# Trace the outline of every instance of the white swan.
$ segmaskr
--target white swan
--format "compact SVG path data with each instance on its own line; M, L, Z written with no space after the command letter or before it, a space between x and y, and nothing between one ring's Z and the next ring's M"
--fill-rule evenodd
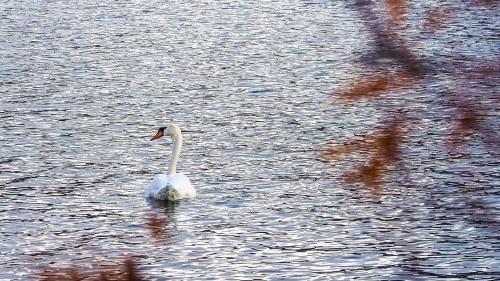
M159 200L173 201L183 199L188 199L196 196L196 190L191 184L189 179L182 173L176 173L176 167L179 157L182 144L182 136L180 128L174 124L168 124L167 127L163 127L159 128L157 134L151 138L151 141L160 138L165 135L171 137L173 141L173 150L168 170L168 174L163 174L157 175L145 190L144 195L147 198L151 198Z

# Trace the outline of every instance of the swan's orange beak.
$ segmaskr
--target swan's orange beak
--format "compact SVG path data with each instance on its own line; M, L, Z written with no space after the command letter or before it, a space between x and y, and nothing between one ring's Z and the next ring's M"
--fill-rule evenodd
M156 135L152 137L150 141L152 141L161 137L164 135L163 131L159 130L156 134Z

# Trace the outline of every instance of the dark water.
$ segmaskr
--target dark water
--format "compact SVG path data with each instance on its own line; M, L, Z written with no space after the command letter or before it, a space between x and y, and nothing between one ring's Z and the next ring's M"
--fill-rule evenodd
M456 84L449 75L433 74L426 82L427 88L413 89L380 103L365 102L343 105L332 103L332 93L368 71L363 62L370 47L370 32L354 8L341 1L107 1L1 1L0 6L0 226L0 280L26 280L49 267L65 267L75 264L87 269L98 263L116 264L128 255L138 256L141 273L149 279L225 280L389 280L493 280L500 274L499 229L499 159L481 141L473 141L462 156L447 155L442 141L450 126L434 95ZM367 188L347 186L340 178L350 164L350 158L331 164L317 161L320 148L328 142L339 143L376 128L384 109L403 103L416 120L404 153L404 162L409 172L395 171L376 197ZM438 59L442 56L477 58L498 57L498 18L492 8L459 4L449 28L428 35L417 32L427 2L413 5L408 36L423 57ZM145 201L141 192L156 174L165 172L171 147L169 142L148 142L158 127L170 122L178 123L184 131L184 145L178 169L187 174L200 193L198 198L172 206ZM160 222L162 235L154 235L148 225L152 218ZM493 126L498 126L498 110L490 115ZM479 101L491 106L487 99Z

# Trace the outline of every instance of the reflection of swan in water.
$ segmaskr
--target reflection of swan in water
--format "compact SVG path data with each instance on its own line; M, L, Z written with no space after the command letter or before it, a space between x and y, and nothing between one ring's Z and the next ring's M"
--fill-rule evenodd
M155 209L160 213L164 213L170 216L174 214L175 214L175 209L180 205L180 201L166 201L152 200L148 200L149 205L154 209Z
M155 242L162 242L163 245L168 239L178 234L176 214L175 213L175 208L179 206L180 201L168 201L152 200L148 200L149 205L152 207L150 211L145 214L144 218L144 222L145 227L149 230L149 234L151 238L153 238Z
M156 134L151 140L154 140L166 135L171 137L173 141L173 150L168 170L168 174L163 174L157 175L145 190L144 197L151 198L158 200L172 201L192 198L196 196L196 191L191 184L189 179L182 173L176 173L176 167L179 157L182 144L182 136L180 128L174 124L170 124L166 127L161 127Z

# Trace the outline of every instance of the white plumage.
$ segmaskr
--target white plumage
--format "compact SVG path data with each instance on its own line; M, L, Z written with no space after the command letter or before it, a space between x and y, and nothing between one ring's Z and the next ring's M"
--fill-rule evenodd
M163 174L157 175L146 189L145 192L145 197L152 198L159 200L172 201L184 199L192 198L196 196L196 191L191 184L189 179L182 173L178 173L174 174Z
M146 188L144 194L145 198L152 198L158 200L173 201L192 198L196 196L196 190L191 184L190 180L182 173L176 173L176 165L179 158L182 142L182 136L180 128L174 124L170 124L166 127L161 127L156 134L151 140L154 140L160 138L165 135L170 136L174 142L173 146L173 150L169 167L168 173L157 175L153 180Z

